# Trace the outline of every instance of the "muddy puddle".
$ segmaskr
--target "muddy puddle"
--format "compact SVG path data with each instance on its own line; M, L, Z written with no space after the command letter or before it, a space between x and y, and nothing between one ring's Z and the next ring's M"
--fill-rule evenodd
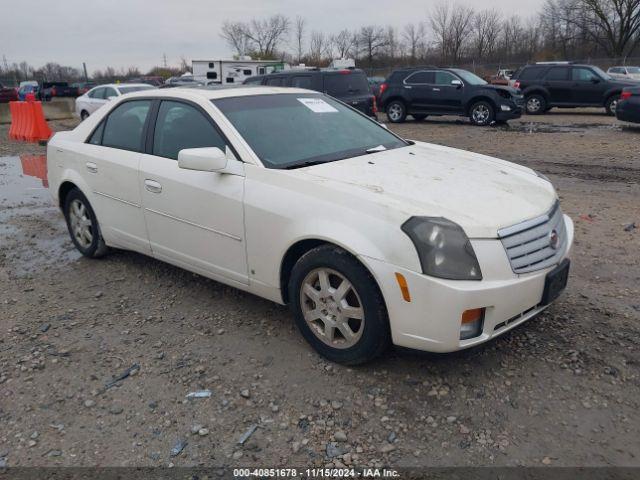
M78 260L80 256L69 239L64 220L60 211L52 202L48 187L46 161L46 155L22 155L9 157L0 157L0 268L8 277L26 275L40 269Z
M549 124L545 123L527 122L529 123L511 124L502 125L497 128L503 131L518 133L528 133L532 134L545 133L577 133L581 134L618 131L626 131L629 127L617 124L584 123L566 124Z

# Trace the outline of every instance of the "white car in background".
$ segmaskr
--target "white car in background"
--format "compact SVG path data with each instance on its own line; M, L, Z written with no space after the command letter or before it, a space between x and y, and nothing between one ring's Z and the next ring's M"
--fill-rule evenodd
M77 116L84 120L98 109L109 101L122 95L138 91L154 89L156 87L146 84L132 84L108 84L96 86L84 94L76 98L75 105L75 112Z
M392 344L428 351L449 352L484 343L537 315L559 296L566 286L574 231L571 219L562 214L556 192L549 180L529 168L486 156L432 144L404 140L343 103L319 93L295 88L245 87L234 89L173 89L138 92L114 101L71 131L57 132L47 145L49 188L64 214L73 243L85 257L102 257L112 247L137 251L279 303L290 305L301 333L316 350L330 360L348 364L367 362Z
M640 67L636 66L616 66L608 69L607 72L610 76L617 79L630 80L634 80L640 82Z

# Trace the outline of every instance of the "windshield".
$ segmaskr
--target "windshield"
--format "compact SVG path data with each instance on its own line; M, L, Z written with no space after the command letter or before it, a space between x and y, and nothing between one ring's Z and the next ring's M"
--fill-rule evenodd
M640 74L640 67L627 67L627 70L629 74Z
M119 91L124 95L124 94L145 90L154 89L154 86L141 85L139 86L124 86L118 87Z
M276 94L235 97L212 100L213 104L220 109L264 164L267 168L295 168L310 164L330 162L355 156L367 154L367 150L382 146L379 150L399 148L408 144L378 124L337 101L323 95L303 94Z
M598 67L596 66L591 66L592 69L602 78L606 80L611 80L612 78L611 76Z
M488 83L481 78L474 74L468 71L460 69L454 69L450 70L462 78L464 82L470 85L484 85Z

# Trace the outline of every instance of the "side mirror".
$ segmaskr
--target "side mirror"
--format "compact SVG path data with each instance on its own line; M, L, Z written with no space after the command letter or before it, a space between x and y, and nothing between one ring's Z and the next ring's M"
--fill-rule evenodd
M451 85L455 86L459 88L463 86L463 85L462 81L458 79L455 79L451 81Z
M209 172L215 172L220 171L226 168L228 161L227 155L219 148L215 147L207 147L203 148L193 148L180 150L178 154L178 166L184 169Z
M600 83L600 79L593 77L591 80L591 82L595 84Z

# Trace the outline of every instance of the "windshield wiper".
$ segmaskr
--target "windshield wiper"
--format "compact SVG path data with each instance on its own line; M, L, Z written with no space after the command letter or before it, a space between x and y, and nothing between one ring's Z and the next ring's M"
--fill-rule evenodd
M368 154L376 153L380 152L385 151L388 149L383 145L378 145L380 146L373 147L366 150L364 151Z
M335 160L311 160L309 161L304 162L300 163L297 163L283 167L285 169L294 169L317 165L327 163L334 161Z

